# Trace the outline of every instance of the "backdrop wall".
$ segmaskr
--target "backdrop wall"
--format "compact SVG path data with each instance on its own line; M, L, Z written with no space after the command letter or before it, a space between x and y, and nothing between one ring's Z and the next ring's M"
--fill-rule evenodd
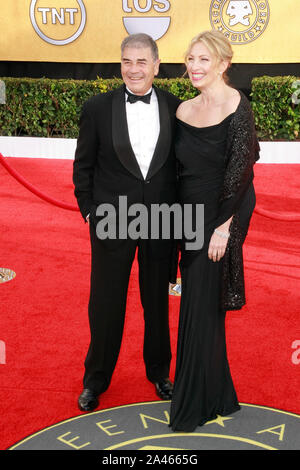
M168 78L181 76L184 72L183 60L184 52L191 38L200 31L206 29L218 29L231 40L234 51L233 64L229 73L232 85L242 90L249 96L251 81L254 76L300 75L300 40L298 26L298 0L291 0L284 2L280 0L146 0L16 0L9 2L2 0L0 19L1 34L0 43L0 76L12 77L94 79L98 76L107 78L120 76L120 43L127 34L142 31L149 33L157 40L162 61L159 77Z
M145 31L158 41L161 59L165 63L182 63L185 50L192 38L200 31L213 28L222 32L232 43L234 50L234 63L300 63L298 0L196 0L35 0L16 0L9 2L1 0L0 26L1 32L0 56L3 61L24 61L94 63L114 63L120 60L120 43L127 34Z

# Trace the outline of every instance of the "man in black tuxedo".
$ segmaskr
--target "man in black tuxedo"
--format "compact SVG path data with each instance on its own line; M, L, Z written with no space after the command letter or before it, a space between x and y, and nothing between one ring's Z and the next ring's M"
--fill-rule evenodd
M129 277L136 250L138 254L140 292L145 324L143 353L147 377L154 385L159 398L171 399L173 386L169 379L171 355L168 314L168 290L171 268L172 239L137 239L129 238L103 239L98 237L96 227L101 219L96 212L98 206L105 203L112 204L118 215L119 209L119 196L127 196L127 206L139 203L150 209L151 204L174 204L176 179L175 160L173 150L173 134L176 110L181 101L174 95L152 86L154 78L159 72L159 62L157 44L147 34L129 35L123 42L121 48L121 71L124 85L116 90L92 97L83 106L73 172L75 193L82 216L89 223L91 246L91 278L89 308L89 317L91 340L85 362L85 372L83 380L83 390L78 400L80 411L91 411L99 405L99 395L108 388L118 358L122 337Z

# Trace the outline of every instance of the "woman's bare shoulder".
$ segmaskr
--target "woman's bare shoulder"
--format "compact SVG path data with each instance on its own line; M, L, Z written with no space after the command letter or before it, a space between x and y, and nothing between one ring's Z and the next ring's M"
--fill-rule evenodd
M234 89L232 89L228 91L226 99L223 106L223 111L224 115L226 115L232 113L236 111L239 105L241 100L241 96L238 90Z
M177 109L176 115L178 119L183 119L188 115L189 115L191 111L194 107L196 102L197 102L196 98L193 98L182 102Z

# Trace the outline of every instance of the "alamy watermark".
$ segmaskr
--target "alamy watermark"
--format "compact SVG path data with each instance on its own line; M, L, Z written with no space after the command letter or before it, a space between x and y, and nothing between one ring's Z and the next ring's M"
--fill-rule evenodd
M0 340L0 364L6 364L6 346L4 341L2 340Z
M0 104L6 104L6 87L4 81L0 80Z
M133 204L128 207L127 200L127 196L119 196L119 200L118 211L112 204L106 203L100 204L97 208L96 215L102 217L96 226L96 233L98 238L102 240L109 239L149 239L153 240L164 239L174 239L179 240L183 237L189 241L185 243L186 250L198 250L203 247L204 239L204 204L185 204L181 205L177 203L170 205L166 203L158 204L151 204L150 209L145 205L141 203L137 203Z
M292 103L297 105L300 104L300 80L298 80L294 82L293 81L292 88L296 88L297 90L293 93L292 98Z
M295 350L292 354L291 359L293 364L295 365L299 365L300 363L300 340L294 340L291 346L293 350L294 348Z

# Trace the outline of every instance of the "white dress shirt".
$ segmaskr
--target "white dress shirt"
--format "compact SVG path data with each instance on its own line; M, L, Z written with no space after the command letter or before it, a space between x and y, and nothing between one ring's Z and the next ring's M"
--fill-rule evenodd
M157 97L155 92L152 88L145 94L149 94L152 89L150 104L147 104L141 101L134 103L127 103L127 94L125 94L127 119L130 142L144 178L146 178L156 145L160 131L159 109ZM88 222L90 214L87 214L86 221ZM128 89L131 94L132 92Z
M133 103L127 102L127 96L125 93L126 105L126 109L128 128L131 145L145 180L147 175L157 142L160 131L159 110L157 97L153 88L152 91L150 105L140 101ZM146 93L146 94L150 93L151 89ZM128 88L128 92L132 92Z

